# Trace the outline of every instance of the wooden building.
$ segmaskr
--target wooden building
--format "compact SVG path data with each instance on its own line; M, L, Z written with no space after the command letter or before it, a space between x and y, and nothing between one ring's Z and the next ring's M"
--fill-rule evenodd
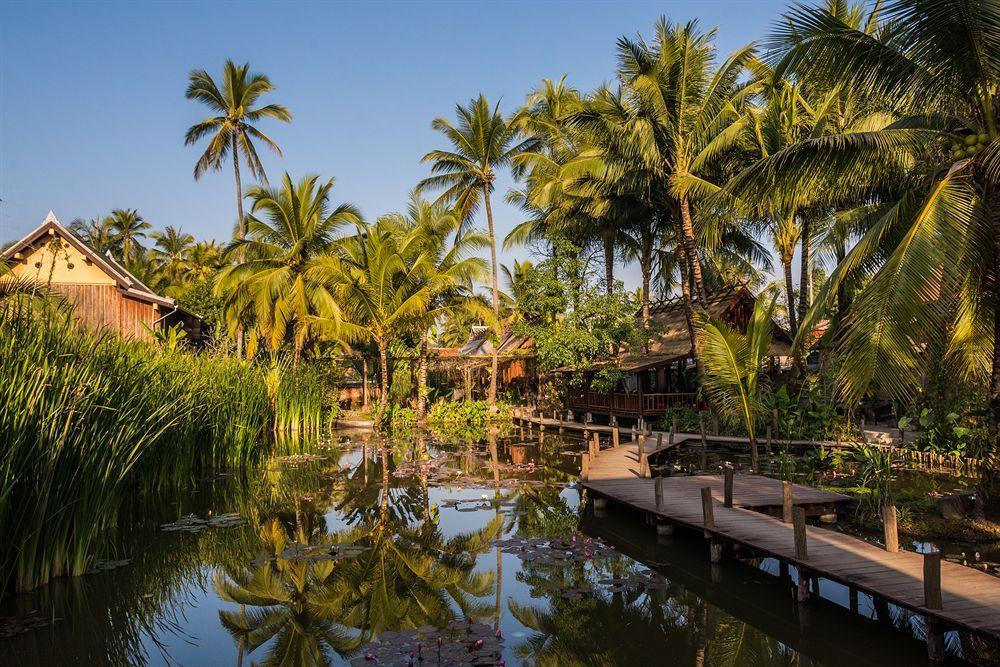
M0 257L14 277L44 285L62 296L74 306L74 317L91 327L110 330L122 336L149 340L151 331L180 324L187 333L186 340L193 344L200 343L202 335L201 318L184 310L170 298L157 295L127 270L111 254L101 254L67 229L50 212L42 224L23 238L4 250Z
M675 406L697 407L695 359L682 302L679 297L653 304L650 312L653 334L648 353L624 355L607 365L614 365L624 373L624 378L614 392L591 391L590 383L594 370L585 373L584 387L568 391L568 407L575 412L618 416L644 420L659 418L669 409ZM757 299L746 286L738 285L710 294L703 307L714 318L727 322L741 331L745 331ZM770 354L773 358L790 356L790 336L775 322ZM564 368L557 371L572 372L575 368Z

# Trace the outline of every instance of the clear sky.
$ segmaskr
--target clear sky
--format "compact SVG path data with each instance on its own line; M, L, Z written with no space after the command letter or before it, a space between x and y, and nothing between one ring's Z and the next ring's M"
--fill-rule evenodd
M697 18L704 27L718 26L718 47L722 55L765 35L786 3L768 0L680 0L653 2L369 2L365 3L165 2L6 2L0 6L0 244L35 228L51 208L63 222L106 214L114 207L136 208L155 226L176 225L200 238L227 238L236 216L232 169L193 179L193 167L200 150L183 144L185 129L208 113L184 95L189 70L202 67L217 77L227 56L269 75L278 90L267 99L287 105L295 117L290 125L265 120L259 126L283 148L284 157L261 154L272 183L287 169L295 179L307 172L335 178L334 199L354 202L370 218L402 207L410 189L430 171L419 157L444 143L429 123L482 91L509 112L542 79L568 74L569 84L586 91L613 77L616 39L622 35L647 34L660 14L675 22ZM523 218L518 210L501 202L510 180L499 181L495 212L500 238Z

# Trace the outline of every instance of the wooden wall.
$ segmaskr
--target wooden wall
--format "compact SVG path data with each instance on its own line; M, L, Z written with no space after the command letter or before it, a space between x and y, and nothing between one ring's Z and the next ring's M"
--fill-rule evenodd
M114 285L79 285L61 284L51 286L75 305L74 315L81 321L95 328L106 327L126 337L149 340L150 336L144 325L151 327L160 314L149 303L131 298L125 295Z

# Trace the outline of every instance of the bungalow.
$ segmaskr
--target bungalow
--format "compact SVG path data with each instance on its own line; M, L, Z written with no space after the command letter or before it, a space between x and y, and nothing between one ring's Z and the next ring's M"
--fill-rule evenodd
M173 299L156 294L133 275L109 253L102 254L80 239L58 221L50 211L40 226L2 252L0 258L14 277L46 285L74 306L74 317L91 327L110 330L127 337L150 340L150 331L180 325L185 329L189 342L198 343L201 339L201 318L182 309Z
M650 311L653 336L647 353L623 355L610 363L625 374L618 387L611 392L593 391L590 386L595 369L585 372L583 387L568 391L568 407L575 412L622 416L639 420L657 419L674 406L697 406L695 359L682 302L678 297L653 304ZM713 317L745 331L757 299L745 285L737 285L710 294L703 307ZM788 357L791 353L791 337L775 322L770 357ZM563 368L558 371L569 372L574 368Z

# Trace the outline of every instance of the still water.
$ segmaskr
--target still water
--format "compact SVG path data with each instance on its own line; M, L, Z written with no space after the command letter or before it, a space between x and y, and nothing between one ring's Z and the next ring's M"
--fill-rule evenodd
M109 569L2 600L2 616L36 614L52 622L46 627L0 642L0 664L8 665L439 665L846 665L927 664L918 621L897 608L875 620L848 613L846 589L823 581L820 600L796 607L789 582L773 577L778 565L767 560L709 565L705 544L693 533L661 538L637 516L612 509L595 514L576 485L581 442L550 436L542 442L505 435L442 437L419 432L386 440L368 433L339 434L298 456L279 458L247 477L219 475L145 497L123 512L122 528L102 562ZM987 665L992 649L976 638L951 635L950 651ZM861 615L879 616L862 594Z

